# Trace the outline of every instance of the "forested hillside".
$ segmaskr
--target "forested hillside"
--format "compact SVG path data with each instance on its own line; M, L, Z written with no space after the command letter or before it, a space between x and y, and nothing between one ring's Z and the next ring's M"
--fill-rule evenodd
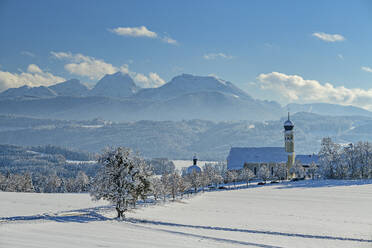
M47 120L10 116L0 116L0 143L27 146L36 146L49 144L74 149L93 152L100 152L107 146L125 146L139 152L146 158L165 157L171 159L189 159L196 152L201 160L225 160L231 146L283 146L283 125L284 119L275 121L260 122L248 121L234 121L216 122L201 120L175 121L149 121L127 122L110 122L102 120L82 121L71 121ZM308 154L319 152L321 139L328 136L338 143L348 143L363 140L372 140L372 118L352 116L346 117L334 117L305 113L297 113L291 117L295 125L295 145L296 153Z

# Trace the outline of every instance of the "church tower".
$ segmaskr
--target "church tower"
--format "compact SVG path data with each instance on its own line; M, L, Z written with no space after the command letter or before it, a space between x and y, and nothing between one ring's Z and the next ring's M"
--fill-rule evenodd
M291 177L289 175L290 168L294 165L295 160L294 143L294 132L293 127L294 129L294 124L291 122L289 112L288 113L288 121L287 119L284 123L284 132L285 146L285 150L287 154L288 158L287 163L287 177Z

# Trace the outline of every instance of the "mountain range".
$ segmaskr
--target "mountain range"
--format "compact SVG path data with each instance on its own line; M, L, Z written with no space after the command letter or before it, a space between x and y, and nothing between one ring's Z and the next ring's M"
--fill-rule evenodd
M372 112L356 107L322 103L308 104L290 104L283 107L275 101L267 101L255 99L247 93L230 82L222 80L212 76L196 76L188 74L183 74L175 77L169 82L157 88L139 88L128 74L118 73L106 75L98 81L94 88L89 89L77 79L73 79L47 87L43 86L37 87L23 86L19 88L12 88L0 93L0 114L8 114L46 118L73 120L84 120L98 118L115 121L164 120L175 120L202 119L215 121L238 120L250 120L259 121L280 119L289 109L292 113L301 112L308 112L325 115L344 116L365 116L372 117Z

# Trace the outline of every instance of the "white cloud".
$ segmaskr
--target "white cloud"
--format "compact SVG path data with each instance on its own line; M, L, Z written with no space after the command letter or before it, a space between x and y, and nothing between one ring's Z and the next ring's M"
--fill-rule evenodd
M36 86L49 86L66 80L62 77L56 76L48 72L44 71L34 64L30 64L28 67L26 72L17 73L13 73L5 71L0 71L0 92L9 88L14 88L26 85L33 87Z
M21 55L32 57L35 57L35 54L28 51L21 51Z
M177 41L171 38L166 36L167 37L163 37L162 40L163 42L174 45L176 45L179 43Z
M319 102L332 103L344 105L353 105L365 108L366 109L372 110L372 89L365 90L358 88L348 88L341 86L336 87L329 83L322 84L315 80L307 80L297 75L288 75L277 72L273 72L266 74L260 74L257 78L262 89L271 90L280 95L285 100L289 102Z
M149 30L144 26L140 26L142 27L120 27L112 29L108 29L112 32L118 35L123 36L142 37L156 38L158 35L154 32Z
M65 59L72 63L65 64L64 68L71 74L80 76L84 76L88 77L92 80L96 79L100 79L102 77L106 74L110 74L115 73L119 69L111 64L105 62L105 61L81 54L74 54L62 52L51 52L52 56L60 60Z
M329 42L337 42L344 41L345 39L342 35L338 34L329 34L322 32L316 32L311 35L313 36L324 41Z
M364 66L360 68L363 69L361 70L372 73L372 68L365 66Z
M211 53L203 55L203 58L207 60L213 60L218 58L227 59L232 59L233 57L234 56L227 55L223 53Z
M139 26L141 27L119 27L111 29L108 30L120 36L140 37L145 37L155 39L159 39L164 42L169 44L176 45L179 43L176 40L172 38L167 35L162 36L153 31L151 31L144 26Z
M342 60L344 60L344 56L341 54L336 55Z
M63 52L51 52L52 56L58 59L63 60L68 60L70 63L64 65L65 70L71 74L88 77L92 80L96 80L101 79L104 75L109 74L115 73L119 71L126 74L129 74L138 85L144 88L148 88L159 87L166 82L156 73L150 72L148 76L140 73L134 72L129 70L129 67L126 63L118 67L99 59L81 54L75 54Z
M143 88L153 88L162 86L165 82L157 73L151 72L150 72L148 76L143 75L145 74L137 73L130 73L130 74L133 78L136 84Z
M71 53L59 52L55 52L53 51L51 52L52 56L53 56L58 59L66 59L70 58L69 59L73 58L73 55Z

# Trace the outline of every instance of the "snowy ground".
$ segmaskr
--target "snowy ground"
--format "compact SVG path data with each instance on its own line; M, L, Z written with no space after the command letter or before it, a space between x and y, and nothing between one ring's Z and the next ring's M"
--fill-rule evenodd
M172 160L175 166L175 169L182 170L182 168L186 168L194 164L192 160ZM215 161L198 161L197 164L199 167L203 168L203 167L206 163L210 163L215 164L219 162Z
M372 181L323 181L317 182L303 181L294 183L270 185L261 187L253 186L247 189L208 192L189 199L163 205L143 207L127 213L128 221L117 221L111 218L116 214L102 202L90 202L88 194L38 194L0 193L0 247L244 247L372 247Z

